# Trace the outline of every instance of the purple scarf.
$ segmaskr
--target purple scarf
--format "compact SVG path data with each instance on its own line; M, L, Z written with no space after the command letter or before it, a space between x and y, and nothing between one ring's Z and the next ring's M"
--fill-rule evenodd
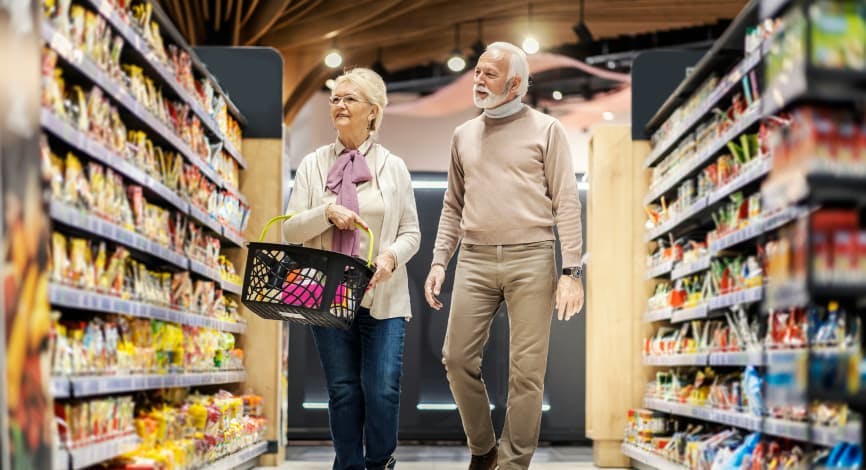
M336 204L343 206L356 213L360 213L359 203L356 185L371 180L372 176L363 154L355 149L344 149L335 163L329 171L326 184L327 189L336 194ZM360 245L360 239L356 227L349 230L335 229L332 244L332 250L351 256L359 257Z

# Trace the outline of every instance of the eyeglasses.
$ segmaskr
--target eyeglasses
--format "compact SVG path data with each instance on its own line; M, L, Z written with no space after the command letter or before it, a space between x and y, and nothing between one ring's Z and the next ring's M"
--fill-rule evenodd
M371 104L368 102L360 100L356 97L351 95L344 96L329 96L329 103L333 106L338 106L341 102L346 104L347 106L351 106L358 103L362 103Z

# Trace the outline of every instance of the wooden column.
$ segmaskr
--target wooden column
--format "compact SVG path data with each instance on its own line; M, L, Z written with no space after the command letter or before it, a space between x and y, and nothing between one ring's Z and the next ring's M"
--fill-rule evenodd
M247 331L240 338L245 354L245 366L247 373L247 380L243 385L263 397L264 415L268 420L267 440L281 442L285 426L280 420L281 401L286 399L280 392L282 357L281 339L282 327L280 322L262 319L240 304L240 313L247 322ZM240 175L241 191L246 195L252 207L245 238L253 241L257 240L267 221L272 217L282 213L281 202L282 173L281 166L282 141L277 139L244 139L242 152L248 162L248 168ZM278 466L284 459L285 446L277 445L277 454L266 454L260 458L259 466ZM247 250L234 250L230 259L241 271L245 265ZM281 236L280 225L276 224L269 232L266 241L279 243Z
M642 199L647 190L648 174L643 167L644 158L649 152L649 143L632 141L630 128L626 126L605 126L594 130L590 143L587 224L587 249L590 257L587 268L587 320L586 425L588 437L593 440L593 458L595 465L602 467L627 467L631 461L620 452L628 408L640 407L649 371L642 366L641 344L649 329L641 320L647 297L647 284L644 277L646 245L643 240L645 217L642 207Z

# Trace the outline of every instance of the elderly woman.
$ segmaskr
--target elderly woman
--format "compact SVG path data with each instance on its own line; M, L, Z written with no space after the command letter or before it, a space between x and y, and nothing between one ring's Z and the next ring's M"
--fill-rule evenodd
M338 77L330 100L330 115L337 132L335 142L320 148L305 157L298 168L287 213L295 215L283 224L283 233L287 241L310 247L340 252L354 256L367 252L369 238L356 229L356 224L369 227L374 235L375 273L351 328L347 330L311 327L326 378L329 397L329 423L336 455L333 468L337 470L392 469L396 463L393 454L397 444L398 418L405 324L411 315L406 264L419 248L420 236L416 206L409 173L403 161L375 141L387 101L385 84L380 76L367 68L355 68Z

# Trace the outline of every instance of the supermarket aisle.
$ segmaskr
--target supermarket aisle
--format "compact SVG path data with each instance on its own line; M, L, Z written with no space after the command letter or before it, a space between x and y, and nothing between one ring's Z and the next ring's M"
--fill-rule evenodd
M402 446L397 449L398 468L402 470L464 470L468 464L469 455L465 446ZM531 469L537 470L591 469L596 468L592 463L592 450L588 447L543 447L538 449ZM309 447L290 447L287 453L287 462L278 468L284 470L330 470L334 452L327 446L311 446Z

